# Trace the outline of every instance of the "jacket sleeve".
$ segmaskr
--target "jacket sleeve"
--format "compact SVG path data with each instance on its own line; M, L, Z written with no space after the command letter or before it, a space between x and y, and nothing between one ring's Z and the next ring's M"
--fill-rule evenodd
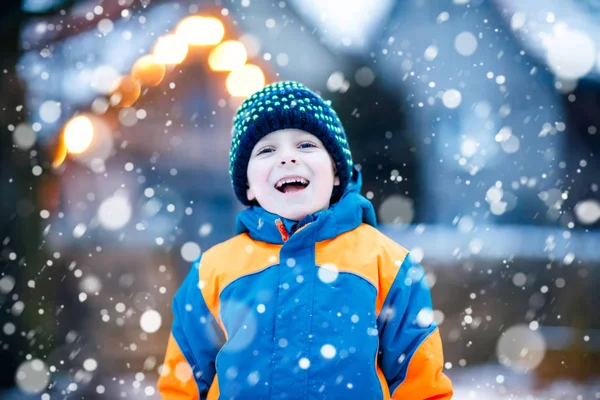
M429 289L422 266L415 262L405 250L403 259L394 261L395 256L382 260L388 265L380 267L388 270L383 274L382 280L392 281L378 318L378 327L380 338L380 346L378 361L389 387L391 399L410 399L414 400L437 399L451 399L453 394L452 382L442 371L444 363L442 345L438 328L433 319L432 301Z
M194 264L173 299L172 309L174 318L162 370L158 382L158 388L163 400L178 400L207 399L209 390L215 377L215 364L216 356L224 341L223 331L212 315L202 295L199 270L200 259Z

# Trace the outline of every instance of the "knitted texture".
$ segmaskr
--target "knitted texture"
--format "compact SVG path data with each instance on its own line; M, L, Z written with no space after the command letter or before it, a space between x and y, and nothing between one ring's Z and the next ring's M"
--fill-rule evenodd
M234 120L230 153L230 174L233 187L236 195L241 202L246 205L255 204L247 200L247 168L252 151L256 143L264 136L275 131L285 129L299 129L310 133L319 138L334 161L341 185L335 186L331 199L338 199L345 189L351 177L353 166L352 156L349 147L344 129L330 102L323 99L300 83L291 81L284 81L275 83L267 86L252 95L243 102L237 111Z

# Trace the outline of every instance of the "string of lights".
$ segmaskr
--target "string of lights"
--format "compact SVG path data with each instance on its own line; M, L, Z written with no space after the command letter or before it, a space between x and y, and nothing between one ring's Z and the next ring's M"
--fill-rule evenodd
M223 40L225 36L225 26L218 18L196 15L192 15L181 20L174 31L158 38L151 53L141 56L133 65L129 73L118 78L112 84L106 107L119 107L124 108L133 106L143 93L143 87L157 87L173 67L184 63L195 47L213 47L206 60L211 70L217 73L228 73L225 83L228 93L233 97L244 98L265 85L265 74L259 66L249 63L246 49L243 43L237 40ZM69 154L77 155L89 151L94 142L94 137L102 128L101 118L92 113L84 112L71 118L62 128L55 151L52 164L54 168L60 167Z

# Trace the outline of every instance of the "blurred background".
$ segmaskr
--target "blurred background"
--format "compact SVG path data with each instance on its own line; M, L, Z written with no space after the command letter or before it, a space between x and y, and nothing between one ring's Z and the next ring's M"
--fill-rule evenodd
M456 399L600 399L600 179L600 3L596 0L323 0L3 0L1 8L0 149L0 399L157 399L156 382L172 319L169 302L194 259L211 246L233 235L236 212L241 210L228 181L228 157L233 113L246 96L271 81L297 79L332 101L345 126L355 161L364 172L363 194L375 204L381 230L414 253L426 269L444 345L446 373L454 380Z

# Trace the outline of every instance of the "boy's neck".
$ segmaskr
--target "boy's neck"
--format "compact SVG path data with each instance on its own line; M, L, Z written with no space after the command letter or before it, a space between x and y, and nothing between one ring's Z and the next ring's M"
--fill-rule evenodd
M280 233L284 242L288 240L293 234L303 227L314 221L314 216L309 214L305 217L299 221L287 220L281 217L277 218L275 221L276 226ZM287 222L287 227L285 222Z
M300 228L309 223L314 221L314 216L310 214L308 214L303 218L292 226L292 232L290 233L293 233Z

